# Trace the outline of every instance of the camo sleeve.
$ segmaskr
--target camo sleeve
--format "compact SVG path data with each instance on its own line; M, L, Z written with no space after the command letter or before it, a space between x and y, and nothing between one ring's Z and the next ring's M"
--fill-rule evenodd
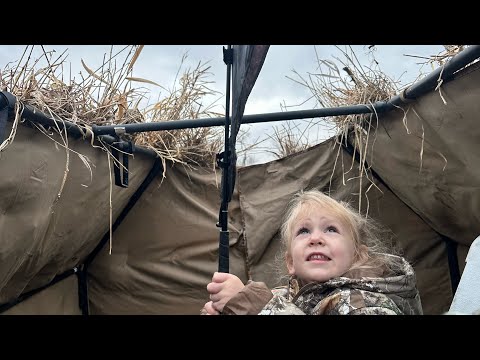
M262 282L249 281L245 287L225 304L222 314L229 315L257 315L263 308L273 297L272 291Z
M284 295L285 294L277 293L274 296L259 313L259 315L306 315L303 311L293 303L287 299Z

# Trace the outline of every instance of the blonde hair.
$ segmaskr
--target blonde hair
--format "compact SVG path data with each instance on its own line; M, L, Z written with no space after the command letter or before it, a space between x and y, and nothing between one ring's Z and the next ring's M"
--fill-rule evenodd
M288 206L281 229L281 235L283 248L284 262L290 255L291 242L293 238L293 228L297 219L302 215L318 208L326 209L349 229L351 237L354 243L354 259L352 264L348 271L342 276L353 278L359 278L363 276L376 277L382 276L389 272L396 272L400 264L396 261L398 258L387 255L393 253L394 249L391 244L391 232L383 228L371 218L366 217L358 213L347 203L342 201L338 201L317 190L309 190L296 193Z

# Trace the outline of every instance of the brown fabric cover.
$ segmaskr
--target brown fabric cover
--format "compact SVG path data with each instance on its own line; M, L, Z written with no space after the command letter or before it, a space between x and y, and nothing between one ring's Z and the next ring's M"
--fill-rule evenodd
M480 174L478 144L480 137L480 128L478 124L478 115L480 111L480 72L478 63L459 75L456 80L442 85L441 94L447 103L443 103L439 91L429 93L403 107L406 114L401 110L388 113L381 117L373 148L373 163L370 164L398 197L413 210L436 231L458 243L469 246L480 233L480 193L478 189Z
M203 170L191 171L178 166L168 168L163 183L160 177L152 183L115 233L115 246L111 256L105 248L91 266L89 287L91 311L95 314L198 314L203 305L208 301L207 284L218 267L218 252L219 230L216 226L220 202L220 173L216 175ZM247 279L245 271L244 254L241 231L241 216L238 204L238 195L235 191L229 207L230 253L230 272L238 275L245 283Z
M0 304L10 301L22 293L42 286L51 281L53 277L79 264L92 251L109 228L109 172L106 153L91 147L89 143L81 139L76 140L69 138L70 151L67 177L61 196L57 199L65 173L67 159L65 150L37 130L19 124L15 139L0 155L1 178L0 183ZM141 183L153 164L153 160L142 156L135 156L135 160L130 160L130 186L126 189L113 185L112 204L114 221L129 199ZM88 169L73 151L87 156L92 162L92 179ZM58 136L54 136L55 141L63 142Z
M78 296L78 279L76 275L72 275L34 295L2 313L2 315L81 315Z

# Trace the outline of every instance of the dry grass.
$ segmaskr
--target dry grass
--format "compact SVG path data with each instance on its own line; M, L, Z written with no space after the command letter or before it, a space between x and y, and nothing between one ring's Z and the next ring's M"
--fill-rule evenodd
M385 101L394 96L398 90L397 82L381 71L374 58L369 66L362 65L351 47L344 49L337 47L342 54L342 58L335 57L336 62L319 58L317 50L315 47L316 60L318 64L317 71L305 77L294 71L295 77L290 79L308 88L319 105L324 108L363 104L372 104L378 101ZM361 115L349 115L326 118L323 120L334 124L338 134L344 134L351 128L366 128L372 117L371 113Z
M422 65L429 65L432 71L433 70L438 67L442 66L449 60L463 50L469 46L467 45L443 45L444 49L439 54L428 56L429 57L410 54L406 54L403 56L417 58L422 60L417 64Z
M143 49L143 46L126 46L120 50L114 52L114 47L104 56L101 67L93 69L81 60L85 73L80 72L80 80L71 77L71 71L67 78L66 51L58 56L54 51L47 52L41 47L43 54L35 60L32 55L34 46L27 46L20 60L8 64L0 73L0 88L15 95L21 103L31 105L45 113L74 123L85 130L85 136L92 124L101 125L123 124L200 118L224 115L212 111L213 104L203 107L205 96L217 94L208 87L211 82L207 81L210 67L200 62L195 69L184 69L185 55L182 59L173 88L170 90L148 79L133 77L133 68ZM188 165L210 166L223 145L221 130L217 128L197 128L182 130L139 133L125 138L143 146L154 149L163 159ZM147 98L148 91L141 83L157 85L168 94L154 104L141 107L142 100ZM177 76L183 71L182 76Z
M299 125L291 122L287 122L279 126L273 126L273 135L267 135L268 138L271 139L275 149L265 149L265 151L271 153L278 159L286 157L292 154L300 152L310 147L311 145L307 136L306 133L309 129L308 126L302 130Z
M451 58L469 46L465 45L443 45L444 50L437 54L428 57L415 55L405 54L405 56L421 59L423 60L418 63L420 66L420 72L417 78L412 82L414 83L418 81L423 78L426 74L421 70L425 67L428 67L429 69L428 73L434 70L439 67L443 67ZM437 85L435 89L439 94L444 104L447 105L447 103L442 93L441 87L444 81L442 77L443 73L443 68L440 73L437 81ZM473 61L475 62L479 60Z
M444 45L442 46L446 49L445 50L438 54L431 57L428 61L428 63L436 63L438 67L439 66L442 66L454 56L468 47L468 45Z
M203 128L184 129L168 131L138 133L135 137L135 143L152 148L163 157L196 165L213 167L215 163L215 155L222 150L224 143L223 135L225 130L221 127L201 127ZM147 109L144 113L152 121L166 121L182 119L193 119L225 116L223 114L212 111L213 103L207 107L203 106L202 99L208 95L219 95L208 87L211 82L207 81L209 67L200 63L193 70L187 69L179 80L179 86L169 91L167 96ZM182 65L186 58L182 58Z
M35 46L27 46L19 62L9 64L1 73L0 84L1 88L14 94L21 102L31 105L47 114L53 114L65 120L81 125L101 125L128 122L130 113L125 113L126 108L132 108L133 101L139 95L136 90L131 88L132 82L126 79L136 61L135 52L141 52L142 47L128 46L113 54L113 48L110 53L104 55L102 66L94 71L81 61L87 75L80 74L81 80L72 79L71 75L66 79L67 66L66 59L68 55L65 51L57 57L55 51L47 52L42 47L43 55L35 60L31 57ZM121 62L121 66L117 66L117 59Z
M468 47L468 45L443 45L444 50L435 55L428 56L424 56L409 54L404 54L404 56L419 59L418 65L420 66L419 70L419 74L415 80L405 86L405 88L416 82L420 80L432 71L434 71L436 68L444 66L451 58ZM446 104L446 102L442 95L440 87L443 83L442 74L443 70L440 74L438 81L438 87L434 90L438 90L441 97L444 103ZM427 68L426 72L422 69Z
M362 104L372 104L378 101L387 101L398 92L398 81L394 80L381 71L376 60L372 57L370 65L362 65L351 47L337 48L341 52L341 57L334 57L334 61L320 58L315 47L316 60L318 65L316 71L303 76L294 70L295 77L290 77L290 79L309 89L319 106L325 108ZM349 135L355 149L359 153L360 159L358 166L358 176L360 180L359 203L359 210L362 205L362 183L364 179L371 183L366 190L367 193L374 185L367 167L366 157L368 150L368 144L373 143L370 138L375 136L375 130L378 125L378 117L376 113L366 114L338 116L323 118L317 124L321 122L329 124L335 128L337 145L345 143ZM354 168L355 163L353 159L350 165L341 164L345 176ZM341 147L338 146L335 167L341 153ZM331 180L335 171L334 167ZM374 56L371 51L370 56Z

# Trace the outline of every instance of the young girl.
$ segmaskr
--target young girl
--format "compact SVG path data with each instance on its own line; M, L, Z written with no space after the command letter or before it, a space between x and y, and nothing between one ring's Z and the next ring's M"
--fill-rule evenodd
M383 244L376 234L377 228L375 224L357 213L347 203L339 202L316 190L298 192L290 204L281 230L282 240L285 247L285 260L289 276L289 285L269 290L264 283L250 281L245 286L238 277L232 274L215 272L206 290L210 293L210 301L206 303L202 312L210 315L227 314L295 314L320 315L343 314L422 314L421 304L413 269L405 259L384 253Z

